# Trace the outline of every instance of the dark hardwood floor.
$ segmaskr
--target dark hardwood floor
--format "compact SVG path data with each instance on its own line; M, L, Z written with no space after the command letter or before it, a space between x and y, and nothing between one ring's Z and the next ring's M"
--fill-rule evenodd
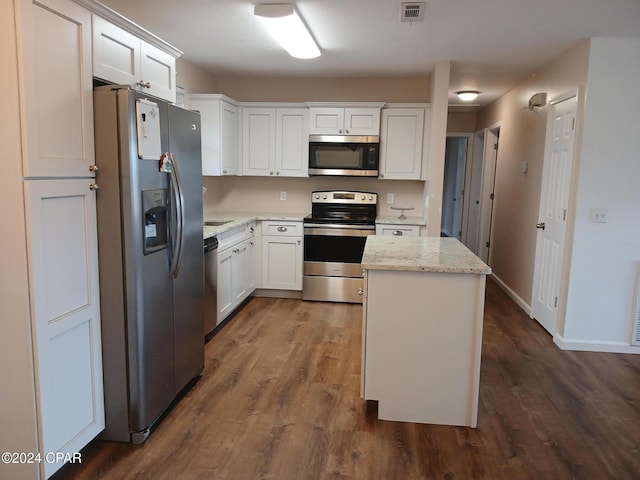
M145 444L139 446L95 441L82 451L82 464L65 466L54 479L224 479L228 480L271 479L283 480L326 479L444 479L448 480L509 479L640 479L640 355L627 355L560 351L537 322L531 320L490 280L487 288L477 429L380 421L376 419L375 403L359 399L360 371L361 306L261 298L251 299L205 347L206 363L202 377L160 423Z

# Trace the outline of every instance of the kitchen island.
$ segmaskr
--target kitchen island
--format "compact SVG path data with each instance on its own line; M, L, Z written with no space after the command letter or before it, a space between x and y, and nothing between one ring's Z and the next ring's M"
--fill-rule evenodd
M456 239L433 237L397 237L376 235L368 237L362 261L365 277L363 320L361 396L367 400L378 400L378 418L385 420L476 427L481 355L485 280L491 269Z

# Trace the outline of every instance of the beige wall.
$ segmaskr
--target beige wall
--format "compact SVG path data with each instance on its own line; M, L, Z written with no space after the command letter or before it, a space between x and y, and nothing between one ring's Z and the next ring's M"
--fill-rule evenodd
M504 96L480 112L477 119L478 130L499 123L501 128L496 173L495 194L490 257L494 274L529 306L531 302L536 241L537 235L535 226L537 222L546 130L547 107L529 111L526 107L530 96L538 92L546 92L549 100L586 85L589 54L589 42L584 42L547 67L518 85ZM521 162L528 162L528 173L520 173Z
M429 102L430 96L430 76L421 77L339 78L276 78L270 77L260 78L256 77L244 78L217 78L217 84L219 91L214 93L222 93L238 101L249 102L303 102L307 101L366 102L385 102L392 103L415 102Z
M477 122L477 112L449 112L447 118L447 133L473 133L478 129L476 128Z
M0 365L0 383L2 390L0 418L0 452L38 452L33 364L31 346L31 331L27 269L26 238L23 195L21 135L15 19L13 2L0 2L0 62L3 66L3 72L0 78L0 89L5 95L0 113L0 142L3 147L2 173L0 177L0 203L3 208L3 228L0 237L0 259L3 273L0 277L0 319L2 323L2 331L0 335L0 350L2 358ZM37 478L38 464L8 464L0 463L0 478L23 479Z
M238 212L311 213L311 192L315 190L328 190L339 189L365 191L379 193L378 212L381 215L398 215L399 212L391 210L386 202L387 193L394 193L394 206L412 206L416 209L405 214L422 216L422 197L424 182L418 181L399 181L346 177L275 178L245 176L247 177L204 177L203 184L207 190L204 196L205 217L215 216L216 211ZM279 200L281 191L287 191L287 201Z
M215 78L210 74L182 57L177 59L176 71L177 73L177 78L176 82L178 86L183 88L189 93L217 93L217 83Z

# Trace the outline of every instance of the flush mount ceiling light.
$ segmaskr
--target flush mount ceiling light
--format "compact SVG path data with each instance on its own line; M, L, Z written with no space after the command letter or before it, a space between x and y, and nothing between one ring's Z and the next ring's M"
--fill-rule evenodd
M313 38L292 4L264 4L255 6L254 13L262 22L270 33L290 55L296 58L306 59L313 58L320 56L320 51Z
M456 92L457 95L460 100L463 101L467 102L475 100L478 97L479 93L478 91L465 90L467 91L460 91Z

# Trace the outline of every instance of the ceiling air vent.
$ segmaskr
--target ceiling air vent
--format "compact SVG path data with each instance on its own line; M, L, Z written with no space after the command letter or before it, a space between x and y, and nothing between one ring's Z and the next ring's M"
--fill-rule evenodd
M402 2L401 5L401 22L422 22L424 15L425 2Z

